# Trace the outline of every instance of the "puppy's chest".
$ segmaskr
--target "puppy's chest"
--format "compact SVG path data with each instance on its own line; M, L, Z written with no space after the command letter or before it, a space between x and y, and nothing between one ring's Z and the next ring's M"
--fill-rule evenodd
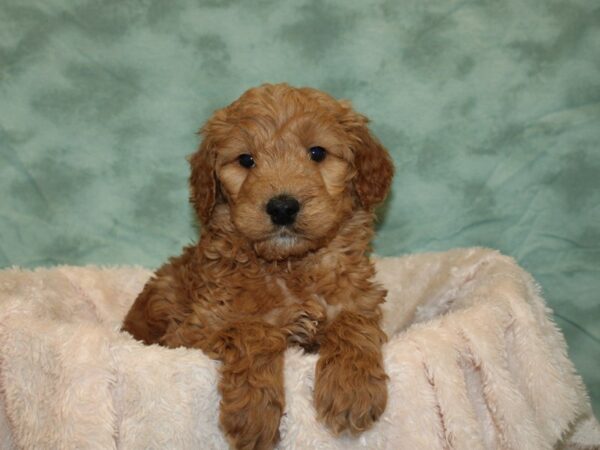
M323 319L335 316L340 309L330 291L334 282L326 280L333 275L316 271L304 271L276 273L266 272L259 274L254 273L251 277L236 277L235 283L230 284L226 294L227 299L224 303L233 314L264 316L268 316L269 321L279 322L276 317L292 314L298 311L309 310ZM221 280L227 285L227 280Z

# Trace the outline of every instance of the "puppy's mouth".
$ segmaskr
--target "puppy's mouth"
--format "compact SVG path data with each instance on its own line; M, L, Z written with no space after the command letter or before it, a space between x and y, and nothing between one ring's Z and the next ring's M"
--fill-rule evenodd
M294 256L296 257L304 255L315 247L315 242L305 236L301 233L289 227L280 227L265 238L255 242L254 245L255 251L261 256L269 260L279 260Z
M297 244L300 239L303 239L295 231L291 230L287 227L282 227L273 234L269 239L273 244L283 247L292 247Z

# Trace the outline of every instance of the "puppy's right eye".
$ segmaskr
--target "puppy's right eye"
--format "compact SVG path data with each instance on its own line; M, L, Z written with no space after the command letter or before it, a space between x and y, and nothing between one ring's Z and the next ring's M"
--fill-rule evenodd
M238 158L239 164L243 167L247 168L251 168L255 166L255 162L251 154L240 154Z

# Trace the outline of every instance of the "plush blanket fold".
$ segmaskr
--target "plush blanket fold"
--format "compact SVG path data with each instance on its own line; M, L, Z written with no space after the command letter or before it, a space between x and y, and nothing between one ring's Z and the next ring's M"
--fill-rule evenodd
M290 348L285 356L286 411L281 423L281 449L501 449L600 448L600 429L592 413L585 390L566 353L565 341L553 322L534 281L509 258L487 249L469 249L378 260L378 278L389 290L383 325L390 338L384 349L386 370L390 378L388 409L375 427L358 438L333 436L315 420L312 395L316 357ZM0 271L0 444L1 448L196 449L228 448L218 428L217 364L196 350L146 347L118 330L123 316L151 273L147 269L133 268L63 267L30 271L15 269Z

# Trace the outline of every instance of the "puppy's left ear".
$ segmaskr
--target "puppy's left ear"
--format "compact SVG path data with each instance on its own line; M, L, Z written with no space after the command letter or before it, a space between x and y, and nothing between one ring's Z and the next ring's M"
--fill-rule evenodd
M353 180L355 191L364 209L371 210L385 199L389 191L394 172L393 162L389 154L376 137L372 135L368 127L369 118L355 112L348 101L339 101L343 111L340 122L350 135L352 140L352 148L354 155L354 163L356 174Z

